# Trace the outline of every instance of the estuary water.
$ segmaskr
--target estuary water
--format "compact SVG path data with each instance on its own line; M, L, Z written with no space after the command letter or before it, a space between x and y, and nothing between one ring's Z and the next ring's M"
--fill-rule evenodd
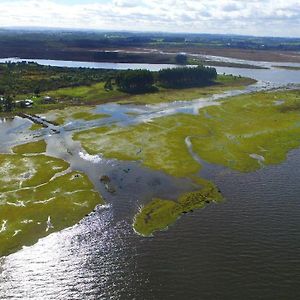
M284 85L292 83L300 84L300 71L295 71L276 68L275 65L281 65L299 67L300 65L296 63L256 62L244 60L238 60L229 58L217 57L210 57L216 60L237 63L242 63L262 66L270 69L250 69L242 68L220 67L215 67L220 75L223 73L239 76L239 75L253 78L260 81L268 82L279 85ZM51 60L35 59L5 58L0 58L0 63L9 62L20 62L24 61L37 63L41 65L48 65L58 67L90 68L101 69L114 69L118 70L135 69L146 69L152 71L158 71L162 69L168 68L181 67L177 65L167 64L147 64L125 63L90 62L70 61Z
M107 123L126 126L160 116L181 112L194 113L204 105L217 105L217 100L230 95L300 83L300 72L274 69L266 70L253 70L218 68L219 71L239 75L246 71L260 82L244 91L238 91L205 99L198 99L190 102L180 101L166 105L140 106L109 104L97 106L96 111L110 113L112 117L98 121L69 123L56 135L46 128L35 133L29 132L30 122L24 119L2 120L0 124L0 152L7 152L12 145L44 136L48 145L47 154L66 159L73 169L86 172L92 181L105 198L107 205L98 207L77 225L42 239L36 244L0 260L0 299L193 299L238 299L300 299L300 201L300 149L291 151L284 163L263 168L257 172L246 174L237 173L219 166L205 164L200 175L215 182L221 190L226 199L223 203L210 205L206 208L184 216L166 231L156 233L152 238L144 238L136 234L132 228L133 217L140 206L157 196L174 199L183 191L194 189L190 181L172 178L162 173L141 167L139 163L108 160L99 156L87 156L78 143L74 143L71 138L73 131ZM107 193L99 181L99 175L108 174L117 192L112 195ZM136 115L127 115L133 111Z

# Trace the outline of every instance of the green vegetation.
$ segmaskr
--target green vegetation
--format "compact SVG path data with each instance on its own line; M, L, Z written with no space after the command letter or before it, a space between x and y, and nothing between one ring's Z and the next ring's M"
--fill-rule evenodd
M124 104L150 104L163 103L177 101L185 101L208 97L214 94L219 94L229 90L236 89L243 89L247 86L256 82L255 80L249 78L232 76L230 75L219 75L215 83L205 87L201 87L178 89L174 89L160 88L158 92L148 93L141 95L134 95L130 97L125 100L120 100L119 103Z
M154 78L153 72L151 72L147 70L129 70L121 72L116 76L115 82L116 80L116 84L120 90L129 93L144 93L148 91L152 91L153 90Z
M34 114L40 114L51 110L62 109L66 107L84 105L92 105L115 101L125 101L142 103L141 99L136 97L131 93L142 93L146 96L142 98L145 103L154 103L166 101L179 100L197 98L201 93L206 94L206 90L212 88L211 92L218 91L218 87L223 89L222 85L228 86L245 85L256 81L230 76L219 76L214 82L210 81L208 77L215 73L215 69L202 67L192 68L184 68L155 72L151 72L143 70L115 71L86 69L82 68L76 69L39 66L33 63L19 63L17 64L9 63L0 65L0 95L0 114L7 116L15 113L24 112ZM180 91L177 89L191 86L206 86L204 90L197 90L188 89ZM160 85L172 86L176 89L166 89ZM33 104L27 105L25 99L33 100ZM32 130L39 129L35 125ZM185 84L178 84L181 80Z
M44 127L40 124L33 123L31 127L29 129L30 131L34 131L39 130L43 128Z
M16 146L13 148L13 152L17 154L23 154L32 153L30 154L37 153L45 153L47 144L46 143L44 140L39 140L41 141L33 142Z
M111 100L124 94L115 90L104 90L104 82L119 71L111 70L94 69L84 68L68 68L43 66L33 63L10 63L0 64L0 113L3 111L7 115L11 112L29 111L34 114L53 109L59 109L66 106L86 104L99 103ZM33 107L27 107L25 103L26 99L33 101ZM51 96L50 102L46 97Z
M182 65L186 65L188 61L187 55L183 54L178 54L177 56L176 54L175 60L177 64Z
M59 99L59 101L71 101L80 104L101 103L100 101L114 100L114 98L119 98L125 95L124 93L115 89L111 90L107 90L104 88L104 84L105 83L101 82L96 84L88 86L83 86L66 88L58 89L57 90L48 92L47 94L55 99Z
M108 117L111 115L103 114L99 114L92 112L95 107L91 106L72 106L74 107L69 107L62 109L55 110L51 110L43 115L46 119L56 124L60 125L64 125L64 124L69 121L76 120L82 119L80 120L90 121Z
M280 92L259 93L235 97L224 102L221 106L210 107L200 110L198 122L204 122L209 131L209 135L205 136L197 136L197 132L192 138L193 150L203 159L209 162L220 164L236 170L246 172L253 171L259 168L263 165L267 165L280 163L285 160L287 152L299 146L300 142L299 138L300 128L299 121L300 91L284 91ZM284 103L279 104L282 99Z
M69 166L67 163L61 160L43 155L24 156L20 155L12 155L8 156L0 153L0 163L1 161L0 173L2 178L0 179L1 187L1 193L7 189L15 189L29 187L33 187L38 186L47 182L53 177L56 173L65 171Z
M299 71L300 69L300 67L294 66L287 66L281 65L281 66L280 65L276 66L272 66L276 68L290 70L295 71Z
M136 216L134 224L135 230L143 235L150 235L155 231L163 229L176 220L181 214L197 208L202 208L212 200L219 200L221 197L216 187L195 178L201 167L191 153L210 163L218 164L242 172L249 172L254 171L267 165L280 163L285 160L287 152L300 146L300 90L291 91L263 92L228 98L218 105L206 107L200 110L198 115L179 114L155 119L148 123L144 123L128 127L104 127L83 131L75 134L74 139L80 141L82 145L89 153L94 154L100 153L109 158L139 161L142 165L157 170L161 170L172 176L191 178L204 187L201 191L185 194L176 201L155 199L143 208ZM186 140L189 136L190 145Z
M53 90L64 87L75 87L83 85L90 85L101 81L105 81L107 77L115 73L117 71L85 68L72 68L56 67L44 66L33 63L21 62L23 63L10 63L0 64L0 95L8 94L13 96L20 95L26 95L30 94L33 96L38 96L43 92Z
M23 246L28 246L34 243L40 238L52 233L73 225L80 221L84 216L92 211L97 204L103 203L102 199L94 189L87 176L79 172L65 172L69 166L66 162L61 160L42 155L31 155L27 153L26 156L18 154L0 154L0 248L0 256L7 255L19 249ZM21 149L18 147L14 149L24 153L25 148Z
M92 114L88 112L77 112L79 113L74 113L72 116L73 119L79 119L87 121L95 120L108 117L111 115L105 114Z
M163 86L169 88L177 88L196 87L209 85L212 82L217 79L217 73L215 68L200 66L196 67L187 67L168 69L160 70L158 73L158 82Z
M187 115L179 115L169 117L161 118L150 123L144 123L136 126L124 127L103 127L88 130L74 134L74 140L79 140L86 151L92 154L97 154L102 153L108 158L116 158L122 160L132 160L139 161L147 167L158 170L162 170L172 176L183 177L196 173L200 170L200 165L195 162L188 150L185 143L186 134L191 130L197 130L193 125L186 128L180 124L188 124L191 116ZM207 134L207 129L199 127L198 132L202 131L203 135Z
M213 81L217 79L217 73L215 68L200 66L195 67L187 67L164 69L157 72L152 72L145 70L131 70L123 71L118 73L115 80L117 85L119 89L125 92L130 93L137 94L144 93L155 90L154 83L157 86L180 89L190 87L195 87L211 85Z
M222 196L215 186L207 181L202 190L194 192L186 193L179 197L178 201L174 201L158 199L153 199L150 203L143 207L139 213L135 217L134 223L133 225L135 230L140 234L146 236L152 235L156 231L162 230L166 228L173 223L183 214L194 210L203 208L207 205L213 201L218 201L222 200Z
M267 92L246 95L230 98L218 106L211 106L200 110L198 115L189 115L181 114L155 119L151 122L125 128L119 127L92 129L75 134L74 139L81 141L84 148L91 153L101 153L110 158L117 158L123 160L134 160L139 161L144 165L153 169L162 170L171 175L184 177L196 173L201 168L191 156L185 142L186 137L190 135L193 151L203 159L211 163L220 164L239 171L253 171L264 165L283 162L288 151L299 146L300 125L299 120L299 91L282 92ZM275 102L284 98L284 103L278 106Z
M69 103L70 101L74 103L74 100L78 100L78 104L94 104L117 100L121 103L125 103L150 104L180 100L191 100L212 95L216 93L220 93L233 88L242 88L256 82L255 80L249 78L239 77L228 75L219 75L214 84L204 87L181 89L168 89L160 87L157 91L140 95L129 95L115 89L107 91L104 87L104 83L101 83L90 86L85 86L70 88L59 89L48 93L53 98L63 102Z

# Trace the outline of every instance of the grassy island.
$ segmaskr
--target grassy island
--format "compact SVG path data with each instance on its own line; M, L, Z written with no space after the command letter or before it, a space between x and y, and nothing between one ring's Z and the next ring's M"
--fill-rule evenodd
M182 194L177 201L154 199L145 206L141 208L140 212L136 215L133 226L136 232L144 236L152 235L155 232L166 228L173 223L182 215L192 211L195 209L201 209L213 201L222 201L222 195L214 185L209 182L205 182L204 187L199 191Z

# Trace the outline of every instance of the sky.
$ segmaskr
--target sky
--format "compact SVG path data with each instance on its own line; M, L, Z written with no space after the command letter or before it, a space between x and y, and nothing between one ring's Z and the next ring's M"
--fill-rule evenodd
M265 36L277 36L300 37L300 0L195 0L59 0L0 0L0 27L26 26L31 27L51 27L85 29L114 30L155 31L204 33L237 34Z

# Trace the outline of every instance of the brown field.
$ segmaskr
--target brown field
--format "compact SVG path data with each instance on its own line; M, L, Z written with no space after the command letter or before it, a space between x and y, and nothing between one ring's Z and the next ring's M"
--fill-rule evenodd
M177 47L179 48L165 46L158 49L158 50L170 52L183 52L197 54L219 56L247 60L257 61L276 62L283 62L300 63L300 52L286 51L279 51L257 50L234 49L224 48L211 48L189 47Z

